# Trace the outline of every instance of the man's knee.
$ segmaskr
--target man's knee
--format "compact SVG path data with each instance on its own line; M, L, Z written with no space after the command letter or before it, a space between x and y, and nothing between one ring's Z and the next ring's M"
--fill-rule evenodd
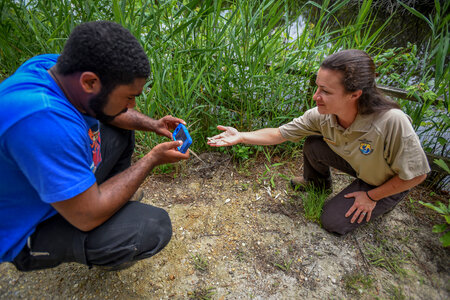
M158 217L155 220L155 221L147 224L148 234L151 235L155 234L155 230L157 231L157 235L159 236L161 240L161 244L166 245L167 245L170 240L172 236L172 226L170 218L167 212L163 209L159 208L154 208L160 211L157 214ZM156 227L152 227L156 224Z
M104 262L102 268L106 270L121 270L134 265L137 261L152 257L163 249L169 242L172 236L172 227L169 215L166 211L160 208L152 207L152 213L146 218L137 218L135 222L140 223L139 229L141 238L136 242L135 246L128 248L129 253L118 259L112 261ZM114 255L109 255L110 257Z
M135 261L150 257L162 250L170 241L172 234L172 225L168 214L165 210L149 205L138 202L129 202L121 209L114 216L99 227L90 232L86 246L86 254L89 264L96 265L114 267L119 267L123 264L131 261Z
M140 252L135 259L141 259L150 257L154 255L160 251L168 244L171 239L172 235L172 226L170 218L167 212L163 209L155 207L151 207L152 212L142 221L142 234L141 245L138 246Z
M145 253L149 251L154 255L167 245L172 236L172 224L168 213L164 209L138 202L129 202L126 206L126 216L131 219L139 226L136 228L139 232L140 240L141 245L137 245L140 253Z

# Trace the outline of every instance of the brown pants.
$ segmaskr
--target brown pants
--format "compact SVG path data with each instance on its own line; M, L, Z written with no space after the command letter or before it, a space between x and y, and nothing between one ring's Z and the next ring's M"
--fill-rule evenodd
M323 136L310 136L306 138L304 146L304 178L308 181L312 181L320 183L331 181L330 167L340 170L356 178L356 173L350 164L329 148L329 147L323 140ZM376 187L366 183L360 179L355 179L352 183L339 193L328 201L324 206L321 218L322 225L327 231L341 235L345 234L368 222L365 220L360 223L350 223L352 216L345 217L346 213L354 203L354 198L345 198L344 195L358 191L368 191ZM372 220L391 210L407 195L408 190L382 199L380 199L377 203L372 213L371 221Z

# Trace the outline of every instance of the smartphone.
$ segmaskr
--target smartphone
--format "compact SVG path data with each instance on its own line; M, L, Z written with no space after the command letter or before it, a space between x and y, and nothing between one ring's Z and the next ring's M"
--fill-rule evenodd
M184 125L180 123L176 128L173 133L173 139L176 141L180 140L184 143L182 145L178 147L178 150L182 153L186 153L186 152L192 143L192 139L187 129Z

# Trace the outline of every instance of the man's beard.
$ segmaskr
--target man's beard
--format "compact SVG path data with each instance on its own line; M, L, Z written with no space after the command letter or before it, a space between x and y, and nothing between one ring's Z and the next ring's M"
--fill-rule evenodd
M103 111L108 101L108 91L102 88L102 89L99 94L94 96L90 99L89 104L90 109L94 112L95 116L94 117L102 123L109 123L114 120L114 118L121 114L126 112L129 108L126 108L117 114L112 116L110 115L105 114Z

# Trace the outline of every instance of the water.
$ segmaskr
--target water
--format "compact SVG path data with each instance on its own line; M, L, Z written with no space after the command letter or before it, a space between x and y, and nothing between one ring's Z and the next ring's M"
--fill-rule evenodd
M389 17L393 16L389 24L381 34L381 39L374 45L382 49L401 47L407 47L409 43L417 45L419 49L424 49L428 40L431 35L431 30L428 24L424 21L413 15L403 8L398 9L396 13L392 13L392 5L385 7L381 7L372 14L376 15L374 27L372 28L378 29ZM312 22L316 25L320 11L317 7L310 5L309 9L305 9L297 18L293 23L289 29L289 34L295 39L304 31L307 25L306 21L309 15L313 14ZM335 13L335 17L330 24L330 30L336 30L344 27L351 22L356 16L355 12L359 10L358 5L349 5ZM421 13L428 17L432 11L434 6L424 5L418 8ZM304 5L308 1L298 1L300 7ZM432 1L418 1L417 2L429 3ZM372 4L373 7L377 6Z

